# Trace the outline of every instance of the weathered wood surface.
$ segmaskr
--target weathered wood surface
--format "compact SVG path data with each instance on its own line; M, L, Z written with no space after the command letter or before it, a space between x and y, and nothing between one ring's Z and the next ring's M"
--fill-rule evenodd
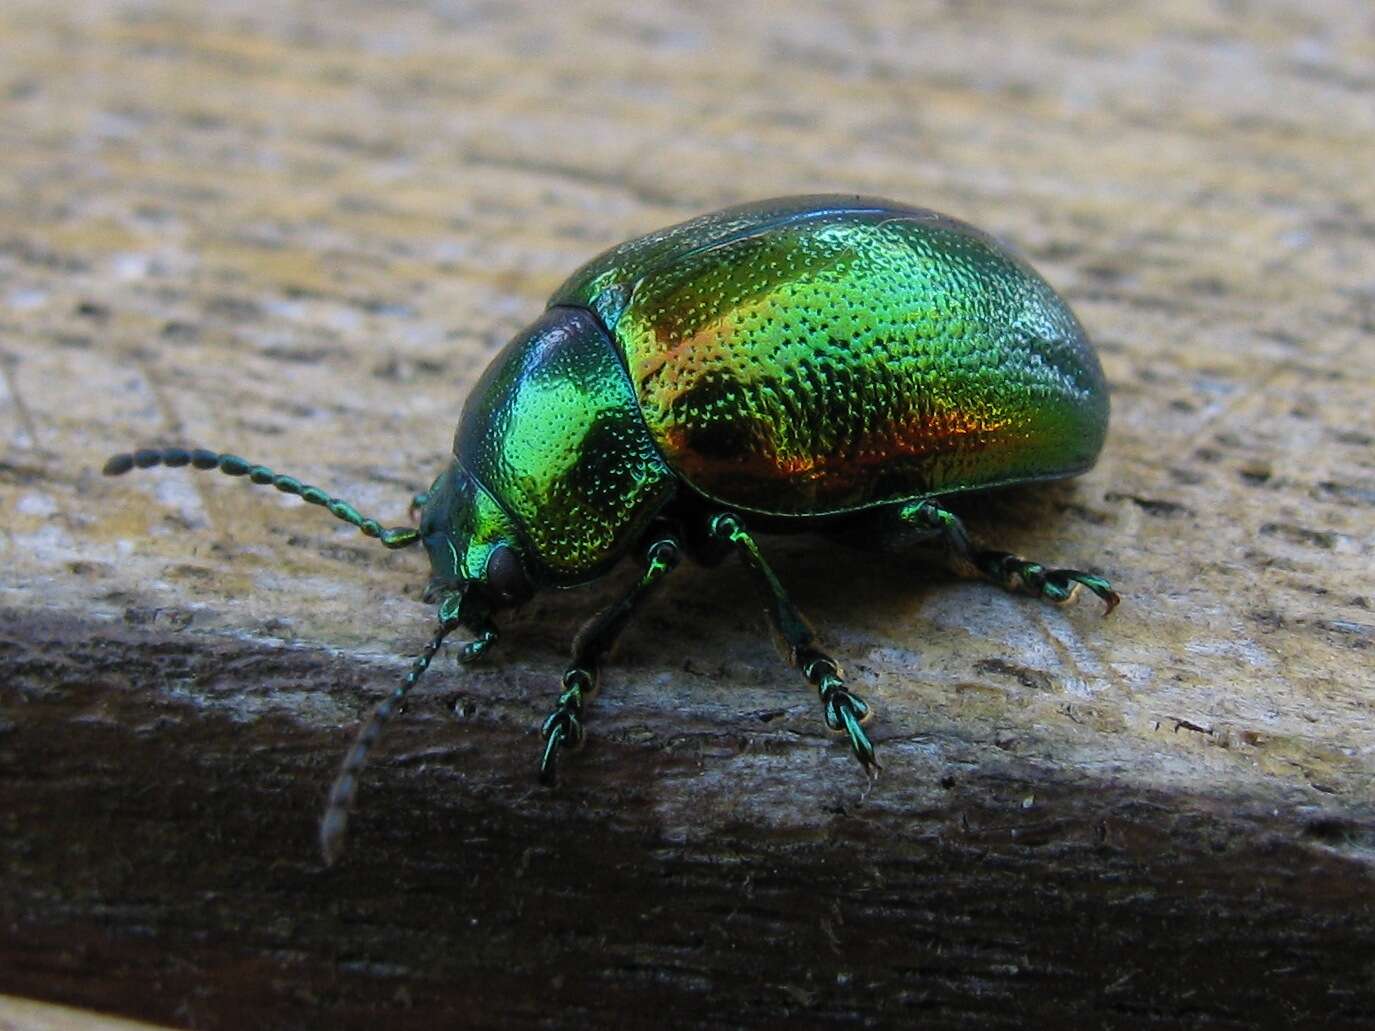
M192 1027L502 1024L1151 1024L1364 1023L1375 1010L1375 677L1371 671L1375 445L1375 30L1367 3L1082 5L770 4L197 4L7 4L0 11L0 902L0 990ZM1070 299L1098 341L1114 392L1114 425L1102 464L1082 481L1000 500L974 517L983 536L1029 555L1109 573L1127 599L1108 622L1088 603L1064 611L794 539L767 542L782 575L881 715L873 734L886 766L872 791L768 644L741 571L681 571L628 635L591 715L592 742L554 794L533 785L537 736L572 632L615 586L538 599L513 620L491 662L465 676L440 663L369 768L347 861L325 872L314 855L314 815L351 730L429 635L421 554L388 554L316 512L225 478L163 470L112 483L97 475L106 454L130 444L188 442L232 450L328 487L391 521L442 462L461 400L489 357L571 267L621 238L735 200L820 189L875 193L944 209L1016 241Z

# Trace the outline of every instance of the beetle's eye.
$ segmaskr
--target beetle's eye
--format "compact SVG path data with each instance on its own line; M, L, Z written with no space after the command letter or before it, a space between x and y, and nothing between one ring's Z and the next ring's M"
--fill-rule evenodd
M500 545L493 550L487 562L485 582L490 593L503 604L510 605L518 604L528 599L534 593L514 550L505 545Z

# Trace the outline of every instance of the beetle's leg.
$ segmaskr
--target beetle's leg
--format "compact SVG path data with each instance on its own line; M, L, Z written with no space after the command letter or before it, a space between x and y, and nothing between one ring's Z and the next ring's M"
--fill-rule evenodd
M1071 569L1048 569L1042 565L1002 551L976 549L960 519L953 513L930 499L906 504L898 512L899 521L920 531L935 532L944 546L949 565L960 575L977 576L1010 590L1021 589L1032 595L1057 603L1070 602L1081 584L1103 600L1108 614L1119 604L1120 598L1105 578Z
M766 614L771 626L787 647L789 660L818 691L827 726L834 731L843 731L847 734L853 753L871 777L879 768L874 749L861 725L872 713L871 708L845 686L838 663L815 647L813 631L786 593L770 566L766 562L753 538L747 533L739 516L726 511L713 516L708 523L712 537L734 546L754 574L764 596Z
M357 791L358 777L382 731L416 683L428 668L446 636L461 625L458 612L461 601L450 600L440 605L438 618L440 624L432 639L393 692L377 706L369 720L360 730L343 760L329 793L319 830L322 855L326 865L332 865L341 853L349 816ZM499 637L496 628L484 617L473 622L472 627L478 636L460 648L458 662L465 664L478 659Z
M539 764L539 777L542 783L551 784L556 781L558 753L565 747L575 749L581 746L584 740L582 713L584 704L596 690L601 662L638 607L657 585L679 562L681 549L678 541L670 535L654 537L645 554L645 569L641 577L626 595L602 611L584 626L574 640L571 661L562 678L563 689L553 710L541 728L546 743Z

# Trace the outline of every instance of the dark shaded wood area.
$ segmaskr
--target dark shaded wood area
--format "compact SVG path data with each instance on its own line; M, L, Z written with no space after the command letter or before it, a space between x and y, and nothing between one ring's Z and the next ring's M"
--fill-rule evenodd
M73 5L13 0L0 20L0 991L197 1028L480 1025L1368 1026L1375 1013L1375 594L1375 293L1375 31L1368 3L926 4L892 0L666 4L119 2ZM884 772L869 788L798 678L772 652L741 569L679 569L628 631L589 715L590 742L554 793L536 788L537 727L553 702L570 638L627 577L528 604L479 668L438 661L366 770L349 852L336 870L319 866L314 827L328 782L356 726L428 639L423 555L389 552L279 494L184 470L100 477L111 450L181 443L230 450L336 492L390 524L441 467L462 401L488 361L574 267L616 241L732 202L824 190L883 195L971 220L1018 246L1072 304L1098 345L1113 392L1110 438L1098 467L1079 480L971 503L973 527L989 545L1110 576L1125 600L1109 621L1090 603L1059 609L801 538L763 540L771 562L878 716L872 731Z
M661 832L654 812L664 785L694 777L711 758L691 735L642 745L604 736L573 782L556 794L529 790L531 735L514 734L506 714L475 703L458 726L442 727L439 697L420 701L369 781L351 856L328 872L314 859L313 819L342 741L339 733L271 717L245 724L168 697L152 703L142 685L172 676L209 695L328 677L333 692L352 697L370 674L317 651L173 638L127 626L39 620L8 615L4 640L8 710L24 723L4 733L5 927L0 988L20 992L42 983L48 995L186 1026L394 1026L670 1022L683 1026L933 1021L997 1027L1067 1021L1095 1026L1255 1026L1277 1020L1364 1027L1375 1001L1369 979L1341 987L1355 957L1375 955L1369 880L1359 864L1324 847L1366 832L1328 820L1293 829L1243 804L1140 791L1127 799L1078 778L969 770L946 780L937 803L910 807L904 789L829 813L824 827L723 821L710 834ZM804 764L811 742L769 740L764 748L783 770Z

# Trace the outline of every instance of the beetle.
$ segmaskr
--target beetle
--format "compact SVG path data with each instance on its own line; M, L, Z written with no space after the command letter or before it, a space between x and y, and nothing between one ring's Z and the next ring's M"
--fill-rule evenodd
M873 710L852 691L765 559L751 531L813 531L899 553L934 551L956 572L1061 603L1085 586L1113 610L1120 598L1101 576L976 547L944 499L965 492L1076 475L1092 467L1105 441L1109 392L1094 349L1068 306L1030 265L988 234L951 217L874 197L825 195L779 198L724 209L624 242L583 265L555 292L543 314L496 355L463 405L448 466L412 503L419 525L388 528L323 490L231 454L184 448L146 449L111 457L106 475L162 464L215 470L302 497L393 549L423 544L432 566L424 600L437 606L438 628L402 680L361 728L329 791L319 839L326 864L339 856L361 769L384 728L453 630L464 627L474 636L457 653L460 664L476 660L498 640L493 613L524 603L536 590L586 585L631 555L643 563L639 580L577 634L554 707L542 727L539 779L552 783L561 751L582 745L584 712L609 647L647 597L686 555L709 566L738 553L761 591L765 613L788 661L818 693L826 726L842 734L868 775L879 767L863 725Z

